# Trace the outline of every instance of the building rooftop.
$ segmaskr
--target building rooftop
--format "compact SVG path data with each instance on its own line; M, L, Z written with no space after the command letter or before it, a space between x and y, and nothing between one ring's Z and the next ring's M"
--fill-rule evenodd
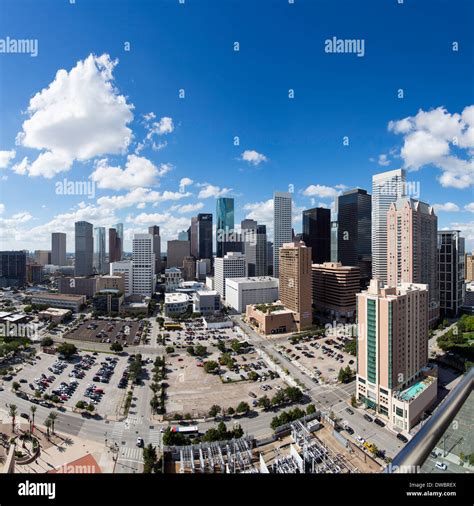
M46 299L57 299L59 298L65 300L77 301L81 301L83 300L85 296L83 295L68 294L58 293L41 293L37 295L32 296L35 297Z
M165 304L176 303L183 303L187 301L189 301L189 296L185 293L168 293L166 294L165 295Z
M269 276L256 276L254 277L242 277L226 278L226 282L230 281L241 284L239 283L251 283L272 282L279 282L278 278L276 278Z

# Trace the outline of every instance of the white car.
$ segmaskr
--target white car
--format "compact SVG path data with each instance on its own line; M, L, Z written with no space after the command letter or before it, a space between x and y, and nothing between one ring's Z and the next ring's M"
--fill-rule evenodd
M365 439L360 436L357 436L356 438L357 442L361 443L359 444L363 444L365 443Z
M435 467L438 469L445 471L447 469L447 465L438 461L437 463L436 461Z
M138 437L136 442L136 446L141 447L143 447L144 442L143 439L144 438Z

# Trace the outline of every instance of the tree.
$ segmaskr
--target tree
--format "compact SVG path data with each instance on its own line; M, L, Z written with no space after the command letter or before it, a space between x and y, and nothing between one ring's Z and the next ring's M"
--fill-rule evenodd
M194 351L196 355L201 357L205 356L207 352L207 348L205 346L201 345L197 345Z
M234 414L235 414L235 409L233 407L229 407L227 410L227 414L231 416Z
M143 454L144 468L143 473L147 473L158 472L158 468L159 464L157 456L156 448L150 443L149 445L143 448Z
M48 417L47 417L44 422L44 426L46 427L47 433L47 438L49 441L50 437L50 430L52 423L51 419Z
M267 395L264 395L257 400L257 405L265 410L270 408L271 404L271 402Z
M194 347L192 346L188 346L186 349L187 353L192 356L194 356L195 352L194 351Z
M237 339L233 339L231 342L231 349L236 353L240 353L241 349L242 349L242 345Z
M314 404L311 404L307 407L306 412L308 415L316 413L316 409Z
M15 422L18 411L17 406L13 404L11 404L8 406L9 410L9 416L11 417L12 421L12 430L14 433L15 429Z
M241 401L238 405L236 409L237 413L241 414L245 414L249 412L250 410L249 404L243 401Z
M67 359L71 358L73 355L77 353L77 349L75 345L71 343L63 343L59 345L57 349L58 353L63 355Z
M217 405L214 405L210 408L209 412L209 416L212 417L216 417L221 411L221 407Z
M286 397L284 391L280 390L272 397L271 401L272 405L278 405L282 404L286 401Z
M175 349L173 346L166 346L165 350L167 351L165 352L169 354L174 353Z
M217 348L221 353L225 353L226 351L226 347L224 341L219 339L217 343Z
M30 408L31 415L30 424L30 432L34 433L33 432L34 430L35 418L35 414L37 410L37 408L35 405L31 405Z
M20 386L21 385L17 382L15 380L12 384L12 389L15 393L16 392L19 390Z
M351 400L351 406L353 407L357 407L357 400L355 395L353 394L352 393Z
M356 339L352 339L352 340L346 342L344 346L344 351L354 356L356 356L357 345L357 341Z
M91 403L90 402L87 406L87 411L92 412L96 409L95 408L93 404Z
M115 352L121 352L123 351L123 347L119 342L115 341L115 342L111 344L110 349Z
M248 379L253 381L257 381L259 377L258 373L254 372L256 371L252 371L248 373Z
M76 403L76 408L80 409L84 409L86 405L87 404L83 401L81 400Z
M288 387L284 390L284 394L288 400L288 401L293 402L298 402L302 399L303 395L302 391L299 388L295 387Z
M54 434L55 426L55 422L58 417L58 415L56 412L52 411L53 412L50 412L49 416L48 416L51 421L52 434Z
M42 339L41 344L42 347L48 347L53 345L54 343L53 339L51 337L47 336Z
M204 369L206 373L214 373L218 370L219 366L220 365L216 362L212 360L210 361L206 361L203 366Z

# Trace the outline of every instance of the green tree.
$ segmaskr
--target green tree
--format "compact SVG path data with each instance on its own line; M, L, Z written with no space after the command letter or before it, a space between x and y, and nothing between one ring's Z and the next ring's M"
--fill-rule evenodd
M218 370L219 366L220 365L216 362L212 360L210 361L205 361L203 367L206 373L214 373Z
M218 405L212 405L209 411L209 416L212 417L216 417L221 411L221 407Z
M173 346L166 346L165 351L166 349L166 353L170 354L174 353L175 349Z
M201 345L197 345L194 350L196 355L201 357L205 356L207 352L207 348L206 347Z
M15 381L12 384L12 389L15 393L16 392L20 389L20 385L19 382Z
M52 411L48 416L51 421L52 434L56 433L55 432L55 422L58 417L58 415L56 412Z
M265 410L270 408L271 406L271 402L267 395L264 395L257 400L257 405Z
M356 339L352 339L352 340L346 342L344 346L344 351L354 356L356 356L357 345L357 341Z
M44 422L44 425L47 431L47 438L49 441L50 437L50 429L52 425L52 421L51 420L49 417L47 417Z
M122 352L123 350L123 345L116 341L113 343L112 343L110 347L111 351L118 352Z
M225 353L226 351L226 346L224 342L224 341L219 339L217 343L217 348L221 353Z
M30 420L30 432L32 433L34 432L35 420L35 414L37 410L37 408L35 405L31 405L30 408L31 415Z
M75 345L71 343L63 343L59 345L57 349L58 353L64 355L64 356L67 360L77 353L77 349Z
M351 400L351 406L353 407L357 407L357 399L355 395L353 394L352 393Z
M231 349L236 353L240 353L240 352L242 348L242 344L236 339L232 339L231 344Z
M272 397L271 401L272 405L278 405L282 404L286 401L286 397L284 391L280 390Z
M233 407L229 407L227 410L227 414L230 416L234 415L235 413L235 409Z
M299 388L295 387L288 387L284 390L284 394L289 402L298 402L302 400L303 394L301 390Z
M194 351L194 347L192 346L188 346L186 349L187 353L192 356L194 356L195 352Z
M14 433L15 427L15 422L18 411L17 406L14 404L9 404L8 407L9 408L9 412L8 413L12 420L12 430Z
M241 414L245 414L249 412L250 410L249 404L243 401L241 401L238 405L236 409L237 413Z
M84 401L80 400L76 403L76 408L79 409L84 409L86 405L86 403Z
M53 339L51 337L47 336L42 339L41 344L42 347L49 347L53 345L54 343Z
M307 407L306 412L308 415L316 413L316 408L314 404L311 404Z

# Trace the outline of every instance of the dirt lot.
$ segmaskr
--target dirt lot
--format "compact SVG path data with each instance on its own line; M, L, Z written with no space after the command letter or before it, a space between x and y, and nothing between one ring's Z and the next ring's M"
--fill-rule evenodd
M118 321L110 320L106 321L98 320L87 320L81 324L78 328L64 335L65 339L84 341L99 343L112 343L117 340L122 344L126 343L129 345L138 344L140 340L141 334L142 322L130 321Z
M219 376L206 373L202 367L198 367L196 358L184 355L168 357L169 363L168 369L170 370L166 381L168 385L167 392L168 397L166 407L168 414L178 413L183 414L190 413L194 417L203 416L207 414L212 405L216 404L224 408L232 407L235 409L241 401L247 402L251 407L254 398L249 396L249 392L253 392L257 398L266 394L270 396L277 392L276 386L287 387L281 379L268 379L263 382L246 381L242 380L228 383L223 383ZM264 384L273 387L265 392L259 387ZM218 354L213 354L205 360L217 360ZM237 362L241 361L242 356L239 356ZM261 374L262 370L256 371Z

